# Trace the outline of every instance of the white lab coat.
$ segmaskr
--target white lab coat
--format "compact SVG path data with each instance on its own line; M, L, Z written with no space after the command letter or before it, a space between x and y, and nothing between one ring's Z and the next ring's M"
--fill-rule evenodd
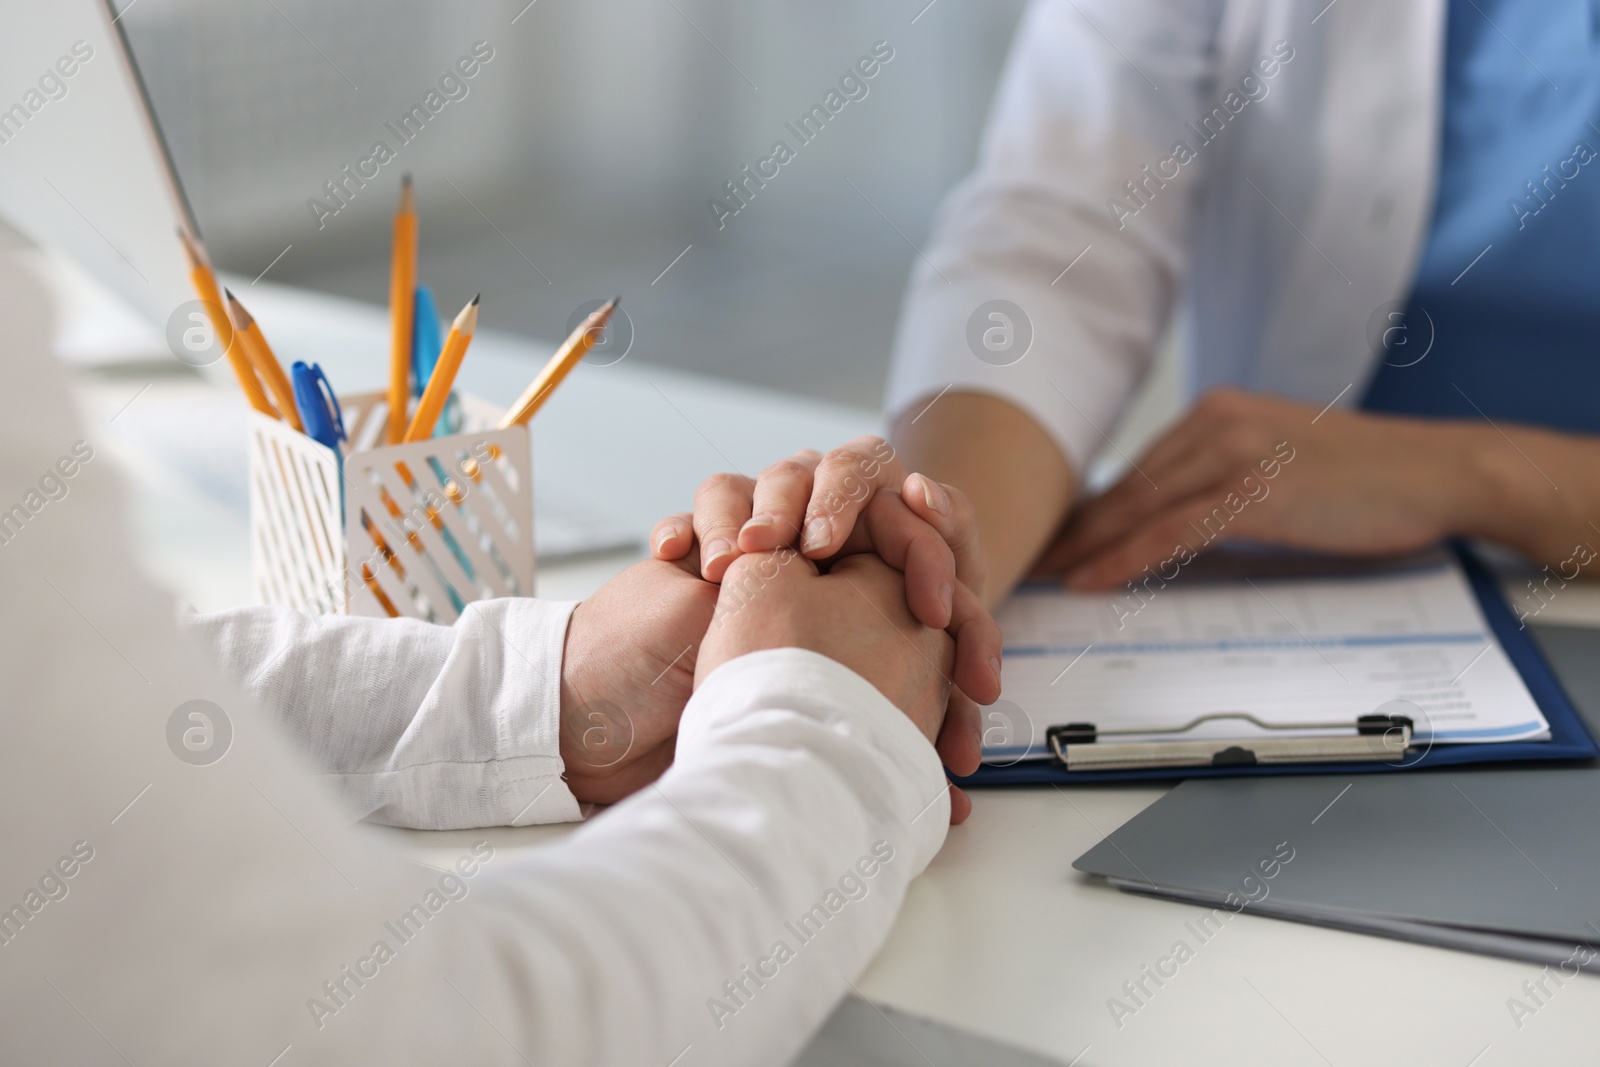
M0 1064L657 1064L782 1064L801 1047L884 940L909 883L942 844L949 815L946 783L931 744L866 681L833 661L796 649L756 653L727 663L703 683L684 712L674 765L656 784L533 854L508 855L488 830L441 837L456 852L445 870L404 859L353 814L432 826L571 816L556 749L560 656L568 606L505 602L473 610L453 629L346 620L325 627L271 612L202 620L197 624L270 709L266 716L216 669L216 649L184 650L169 602L137 574L99 427L78 425L49 354L43 292L1 256L0 510L19 504L27 514L0 547ZM179 758L208 744L172 734L173 713L194 699L214 702L233 729L225 756L205 766ZM283 744L282 722L357 809L338 804Z
M1408 294L1435 194L1444 0L1034 0L1019 30L973 175L950 194L909 284L887 394L891 415L918 409L947 387L996 395L1020 406L1045 427L1081 473L1145 372L1172 310L1181 303L1187 393L1231 383L1318 404L1355 402L1375 364L1368 323L1381 307ZM1016 349L980 361L967 340L968 321L980 304L1010 300L1032 321L1032 350L1007 366ZM1208 144L1194 131L1217 106L1230 113ZM1293 51L1273 77L1262 79L1256 64L1276 49ZM1162 168L1180 140L1196 151L1193 160ZM1239 91L1246 74L1259 79L1262 90ZM1234 115L1227 104L1230 90L1247 102ZM1114 196L1136 210L1130 217L1108 204ZM1146 183L1138 200L1128 195L1127 181Z

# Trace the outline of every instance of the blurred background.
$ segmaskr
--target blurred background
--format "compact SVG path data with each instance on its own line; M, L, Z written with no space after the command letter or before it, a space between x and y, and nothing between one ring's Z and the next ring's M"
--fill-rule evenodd
M621 292L636 335L629 357L874 408L879 402L902 287L942 195L971 168L986 111L1024 0L786 0L757 4L718 0L514 0L451 8L415 0L137 0L122 17L210 251L223 269L381 304L387 299L389 223L402 170L415 174L422 217L421 280L433 286L446 315L481 289L487 326L545 338L561 336L578 306ZM813 141L802 146L784 123L798 123L878 41L894 55ZM783 139L797 155L721 229L707 202ZM481 40L493 55L407 144L391 130ZM380 139L396 154L364 188L347 179L342 206L323 187L367 157ZM338 212L316 217L313 198Z

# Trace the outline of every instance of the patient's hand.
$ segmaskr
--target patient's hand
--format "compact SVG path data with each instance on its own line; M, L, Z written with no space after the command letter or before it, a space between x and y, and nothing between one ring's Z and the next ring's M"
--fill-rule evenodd
M954 644L945 632L925 627L912 616L905 602L904 579L896 570L871 555L855 555L839 562L826 574L819 574L815 565L791 550L745 554L725 574L714 618L701 650L694 677L697 684L723 663L747 653L795 646L820 653L860 674L909 717L931 743L938 738L950 690Z
M721 664L740 655L771 648L802 647L823 654L858 672L910 718L935 746L944 764L958 775L976 771L980 758L979 713L972 701L951 685L965 677L958 646L946 632L924 626L909 611L904 576L874 554L855 554L836 561L826 573L790 548L743 555L725 572L714 618L696 664L696 683ZM995 626L975 596L966 591L954 601L951 632ZM971 811L971 802L959 788L951 787L951 822L960 824Z
M611 804L656 779L672 762L679 718L690 695L701 645L717 601L717 587L698 578L694 557L679 563L646 560L624 571L577 607L569 626L562 665L560 749L568 783L577 800Z

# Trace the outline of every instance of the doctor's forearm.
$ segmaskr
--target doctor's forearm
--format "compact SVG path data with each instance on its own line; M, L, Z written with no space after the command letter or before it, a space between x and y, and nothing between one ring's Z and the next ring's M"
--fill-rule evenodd
M988 562L988 579L983 598L992 605L1003 599L1024 575L1054 534L1072 503L1075 473L1051 437L1027 414L1009 402L988 395L951 391L931 405L912 406L897 422L892 431L893 442L908 470L920 471L963 490L975 508Z

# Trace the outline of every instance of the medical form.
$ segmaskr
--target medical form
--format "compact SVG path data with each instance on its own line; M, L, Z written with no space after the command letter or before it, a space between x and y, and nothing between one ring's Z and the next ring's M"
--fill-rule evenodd
M1334 576L1204 579L1182 574L1172 581L1109 594L1077 594L1053 584L1023 586L996 612L1005 640L1002 702L985 710L984 756L987 763L1051 757L1045 733L1052 726L1087 721L1104 730L1144 729L1150 741L1176 739L1175 727L1212 712L1245 712L1273 725L1353 720L1364 714L1401 714L1413 719L1415 744L1549 740L1546 720L1484 618L1459 561L1442 551L1404 568ZM1237 720L1204 723L1182 738L1261 737L1267 732ZM1305 737L1332 731L1307 729Z

